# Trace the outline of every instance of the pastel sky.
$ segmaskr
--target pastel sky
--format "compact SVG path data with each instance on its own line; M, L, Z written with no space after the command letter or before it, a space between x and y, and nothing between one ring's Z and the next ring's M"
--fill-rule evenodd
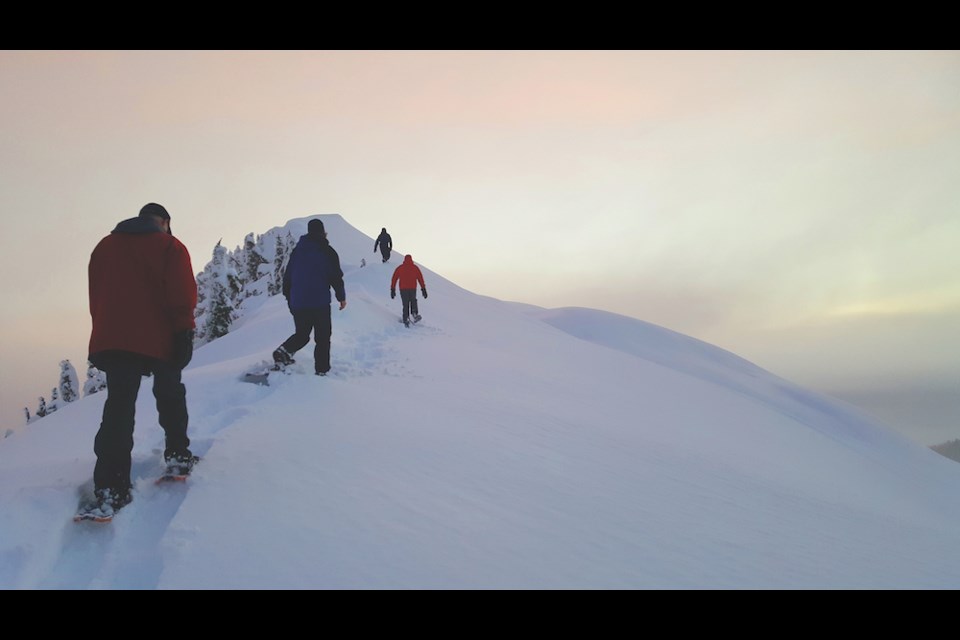
M477 293L546 306L588 306L633 316L718 344L786 378L854 402L926 445L960 437L960 71L959 52L265 52L0 52L0 274L0 430L22 423L22 406L31 407L56 383L59 360L69 357L83 374L90 325L86 299L86 267L91 249L115 224L154 200L170 210L174 233L187 245L199 272L219 239L232 249L247 235L314 213L337 213L372 237L385 225L399 248L436 272Z

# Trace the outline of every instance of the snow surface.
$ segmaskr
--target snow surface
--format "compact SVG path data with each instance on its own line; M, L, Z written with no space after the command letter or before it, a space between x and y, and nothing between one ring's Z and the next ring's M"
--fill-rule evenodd
M163 442L147 378L138 400L133 469L136 498L108 525L71 522L80 491L88 490L94 462L92 447L106 393L86 397L0 441L0 589L173 588L960 588L960 465L891 432L848 406L786 382L722 349L637 320L590 309L542 309L472 294L422 266L430 298L419 302L424 321L408 329L398 322L401 301L389 299L389 279L403 252L384 265L373 252L374 241L336 216L321 216L344 267L348 308L333 313L332 375L312 376L312 343L298 354L294 371L265 387L238 382L243 370L266 358L293 330L282 296L253 303L231 333L200 348L185 373L194 452L204 457L187 484L155 485ZM296 236L305 232L308 217L287 223Z

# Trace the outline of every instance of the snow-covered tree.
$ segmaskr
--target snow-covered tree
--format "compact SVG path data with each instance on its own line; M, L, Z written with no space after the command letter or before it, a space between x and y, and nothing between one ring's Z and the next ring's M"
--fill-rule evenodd
M237 284L240 290L243 288L245 267L243 255L243 250L240 246L236 246L233 251L227 251L225 255L225 261L228 266L228 270L233 272L237 279Z
M219 241L213 252L213 258L198 277L198 286L203 288L202 294L198 293L198 304L195 316L197 320L196 342L198 346L229 333L229 328L236 316L235 309L243 285L236 271L231 265L230 256Z
M38 407L35 413L36 417L41 418L47 416L47 408L45 399L42 395L38 400L39 402Z
M238 249L231 255L231 259L237 271L242 287L242 294L236 302L236 309L240 312L245 300L251 297L259 296L269 289L269 281L260 282L262 278L270 273L270 261L265 257L267 253L264 249L263 237L250 233L245 237L243 247Z
M58 391L55 386L51 391L51 399L50 403L46 405L46 414L48 415L58 410L59 406L59 396Z
M226 290L222 287L217 287L214 291L211 301L209 310L205 319L204 334L207 342L227 334L234 319L234 309L226 295Z
M91 395L106 389L106 377L104 373L88 362L88 368L84 385L83 392L84 396Z
M253 232L245 236L243 254L244 270L243 275L245 287L248 291L254 291L251 286L259 280L261 265L268 264L268 260L263 256L262 249L262 245L255 241Z
M285 237L286 251L287 257L288 259L293 250L296 247L298 240L293 236L292 232L288 231Z
M30 424L29 423L31 419L31 415L28 408L25 407L24 410L26 418L26 423Z
M60 396L65 403L70 403L80 398L80 390L78 377L75 369L68 359L60 362L61 371L60 373L59 390Z
M297 240L289 230L276 229L263 235L247 234L242 245L229 252L218 241L211 260L197 276L198 302L195 314L196 323L195 346L200 346L229 332L235 321L245 313L246 309L258 306L257 297L281 294L284 271Z
M272 272L270 281L268 287L268 295L272 296L278 294L282 289L282 270L285 257L285 243L283 237L278 234L275 239L275 254L272 266Z
M277 234L275 242L275 255L272 267L272 277L268 289L268 295L276 295L282 293L283 275L291 253L297 242L288 230L286 236Z

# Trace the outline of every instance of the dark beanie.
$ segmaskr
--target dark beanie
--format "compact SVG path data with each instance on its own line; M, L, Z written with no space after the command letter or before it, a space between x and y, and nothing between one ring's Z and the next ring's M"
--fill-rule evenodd
M170 215L164 207L155 203L148 203L142 207L139 213L139 216L157 216L170 221Z
M318 219L313 219L308 222L308 233L312 235L318 235L322 236L325 232L324 226L322 221Z

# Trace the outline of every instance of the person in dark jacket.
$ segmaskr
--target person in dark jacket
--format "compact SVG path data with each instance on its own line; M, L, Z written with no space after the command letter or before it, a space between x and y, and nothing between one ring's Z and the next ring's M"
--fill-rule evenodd
M111 233L100 241L92 253L88 268L90 309L92 324L88 358L93 365L106 373L107 393L101 424L93 445L97 460L94 472L95 495L103 511L111 513L130 502L130 477L136 402L143 375L154 375L153 389L160 423L165 433L165 461L191 467L196 460L189 448L186 390L181 381L182 370L191 361L193 350L194 312L197 302L197 289L189 254L185 246L170 233L170 214L160 204L150 203L142 208L138 216L120 222Z
M314 354L316 375L326 375L330 368L330 341L332 330L330 305L331 301L330 289L333 288L341 311L347 306L342 272L338 254L329 244L322 220L314 219L309 221L307 234L301 237L290 258L284 274L283 291L295 323L295 332L272 354L276 363L283 366L293 362L292 356L309 342L311 330L313 331L315 346Z
M428 298L421 270L414 263L411 255L406 255L402 264L395 269L391 282L391 299L396 298L396 286L399 281L401 298L403 305L402 319L404 324L409 327L411 314L414 322L418 322L422 319L418 312L418 304L416 294L416 287L419 282L423 298Z
M383 228L375 243L374 252L376 253L378 245L382 255L382 262L385 263L390 259L392 248L392 239L385 228Z

